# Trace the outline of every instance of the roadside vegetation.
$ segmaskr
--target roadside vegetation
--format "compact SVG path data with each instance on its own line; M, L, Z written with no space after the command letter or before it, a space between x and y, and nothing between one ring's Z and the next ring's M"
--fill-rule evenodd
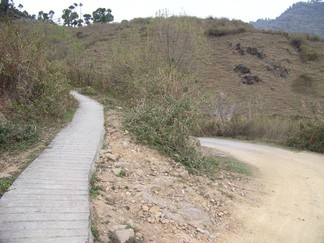
M237 100L210 93L201 86L202 82L200 66L207 61L208 48L202 48L206 35L215 38L242 33L254 30L239 21L219 20L209 19L204 22L195 18L185 17L160 18L151 19L140 19L133 22L123 23L123 29L119 31L108 52L113 58L107 61L110 68L108 77L103 86L112 91L115 97L120 97L126 106L131 107L130 117L126 123L127 129L133 132L139 141L154 147L174 158L179 160L195 171L197 165L204 167L206 163L201 161L197 156L195 149L190 148L187 143L189 135L210 136L219 136L261 141L280 144L287 146L319 152L323 152L324 146L322 107L320 103L310 98L311 108L310 116L299 116L280 114L271 115L265 112L262 102L244 110L236 109ZM305 35L291 35L273 32L269 34L283 36L300 53L300 57L303 62L318 62L320 55L309 43L322 41L317 38ZM307 89L308 82L306 86L300 87L307 95L312 95ZM280 64L273 64L274 67L286 71ZM262 59L267 57L262 53ZM308 76L301 73L301 77ZM218 30L220 34L214 35ZM198 28L204 25L204 29Z
M224 97L221 89L208 88L204 71L210 71L220 62L224 64L222 53L214 53L219 41L227 41L226 48L236 55L266 63L275 77L284 79L289 73L281 62L275 62L260 49L235 42L238 35L242 40L250 34L265 35L270 33L263 33L242 22L211 18L204 20L192 17L168 17L166 13L161 13L156 18L136 19L118 24L101 25L94 23L102 21L107 23L112 21L111 10L104 9L86 21L87 26L80 20L79 28L71 28L78 26L78 21L70 16L83 6L79 4L68 7L69 18L63 27L56 25L42 13L38 21L22 19L1 21L2 34L0 38L0 98L3 105L0 109L0 151L3 152L27 146L36 142L46 127L62 122L74 105L69 93L72 88L79 88L83 94L92 95L99 94L105 97L112 97L126 108L125 129L133 133L137 141L157 149L162 153L184 164L191 173L213 173L221 168L231 168L235 170L236 166L227 166L218 159L203 156L189 138L193 136L219 136L266 141L323 153L324 144L323 105L312 96L321 97L317 76L311 71L300 74L291 86L291 91L309 98L312 110L304 116L266 113L262 103L252 106L237 98L242 91ZM322 49L316 48L322 40L314 37L304 37L273 32L269 35L279 36L289 43L291 49L287 48L287 53L296 52L305 65L317 67L323 57ZM212 81L229 87L228 82L223 84L222 77L214 76ZM236 108L237 103L245 103L245 109ZM262 85L262 78L250 75L256 80ZM246 67L250 73L254 70Z

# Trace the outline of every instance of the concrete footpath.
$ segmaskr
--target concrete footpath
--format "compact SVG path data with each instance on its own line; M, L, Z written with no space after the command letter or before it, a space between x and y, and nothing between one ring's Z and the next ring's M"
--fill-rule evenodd
M0 200L0 243L13 242L17 243L22 242L57 242L61 243L66 242L70 243L77 242L91 242L90 221L89 181L93 167L103 140L104 130L104 119L103 108L99 103L72 91L73 96L79 101L80 105L71 123L58 134L46 150L18 177L9 190Z

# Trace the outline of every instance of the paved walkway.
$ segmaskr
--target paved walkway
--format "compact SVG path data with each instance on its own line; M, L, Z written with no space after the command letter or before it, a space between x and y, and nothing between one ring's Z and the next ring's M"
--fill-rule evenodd
M89 179L104 135L104 119L102 106L89 98L73 92L76 99L80 102L80 106L71 123L58 134L49 146L17 179L0 200L0 243L13 242L17 243L22 242L57 242L61 243L86 242L91 241L90 224Z

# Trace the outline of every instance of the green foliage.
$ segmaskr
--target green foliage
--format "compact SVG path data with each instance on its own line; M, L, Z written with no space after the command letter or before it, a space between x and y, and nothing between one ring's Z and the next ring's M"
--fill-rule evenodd
M8 178L0 179L0 198L2 197L5 192L9 189L12 184L14 180L14 177L12 177Z
M93 236L95 241L99 242L100 240L100 234L96 224L94 223L92 223L91 226L91 232Z
M127 224L126 229L133 229L135 233L139 232L141 230L139 228L128 223L127 222L126 226Z
M31 33L27 30L23 29L17 24L4 23L1 30L6 34L0 36L0 60L2 71L0 74L0 81L5 93L12 97L12 104L18 110L19 114L26 118L30 118L34 120L40 120L51 117L63 117L71 103L69 93L69 87L65 74L65 65L58 61L49 61L47 58L47 52L45 49L44 42L39 32ZM62 100L60 106L56 105L58 99Z
M190 129L194 120L193 117L193 109L188 98L184 98L180 100L177 100L172 97L166 97L165 99L158 101L148 103L144 103L135 108L131 113L129 122L127 128L135 134L138 140L144 143L160 149L167 154L172 156L185 150L187 137L188 138Z
M121 170L117 175L117 177L123 178L127 176L127 171L123 170Z
M36 126L24 124L5 122L0 122L0 151L4 151L7 147L11 146L12 148L16 145L20 145L24 143L31 143L35 142L38 136L38 130L37 132Z
M228 158L224 157L226 158L217 158L217 167L220 169L228 171L246 175L252 175L253 173L252 168L247 165L243 163L232 158Z
M324 153L324 122L319 121L315 122L307 121L309 122L300 122L298 131L291 136L287 141L287 145L301 149L305 149L316 152Z
M79 17L78 13L72 10L75 8L70 9L69 7L68 9L64 9L63 12L62 16L61 16L64 21L63 25L66 26L77 26L78 22L77 22Z
M5 105L0 108L6 121L1 123L0 134L0 146L2 150L13 149L23 145L28 145L36 141L40 128L47 123L54 123L65 118L65 114L71 109L73 102L69 94L70 86L70 82L67 77L68 69L62 55L58 56L56 52L57 41L50 38L54 35L57 40L61 35L60 27L46 23L30 23L22 25L20 23L12 21L8 21L0 23L3 34L0 37L0 98L6 100Z
M100 191L103 189L99 186L95 184L98 182L98 181L95 173L93 173L90 179L90 184L89 193L92 198L94 198L100 195Z
M252 140L258 140L286 145L297 148L323 153L324 151L324 122L313 120L306 120L293 118L283 117L254 116L249 118L241 116L234 116L233 118L222 122L216 119L202 119L200 122L200 127L201 129L197 134L201 136L220 136Z
M86 87L82 87L80 90L80 93L86 95L92 96L97 94L96 90L92 87L90 86L84 86Z
M35 15L31 15L26 11L22 11L23 5L19 4L18 8L15 7L13 1L9 2L9 0L2 0L0 4L0 20L6 20L16 18L14 19L21 18L35 19L36 17Z
M111 9L101 8L96 9L98 10L93 11L93 22L96 23L108 23L113 21L114 20L114 16L110 13L112 13L112 11Z

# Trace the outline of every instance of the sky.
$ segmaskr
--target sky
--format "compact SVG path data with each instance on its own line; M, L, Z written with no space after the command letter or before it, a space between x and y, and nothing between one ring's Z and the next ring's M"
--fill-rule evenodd
M20 3L24 6L23 10L25 10L31 14L36 14L41 10L45 12L52 10L56 13L54 19L60 18L62 14L62 10L69 7L74 2L83 4L82 10L82 14L91 13L99 7L110 8L115 18L115 22L120 22L125 19L128 20L138 17L154 17L158 11L167 9L170 15L182 15L195 16L203 18L210 17L210 16L219 18L224 17L231 19L238 19L246 22L255 21L261 18L269 18L273 19L277 17L293 4L303 0L74 0L14 0L16 8Z

